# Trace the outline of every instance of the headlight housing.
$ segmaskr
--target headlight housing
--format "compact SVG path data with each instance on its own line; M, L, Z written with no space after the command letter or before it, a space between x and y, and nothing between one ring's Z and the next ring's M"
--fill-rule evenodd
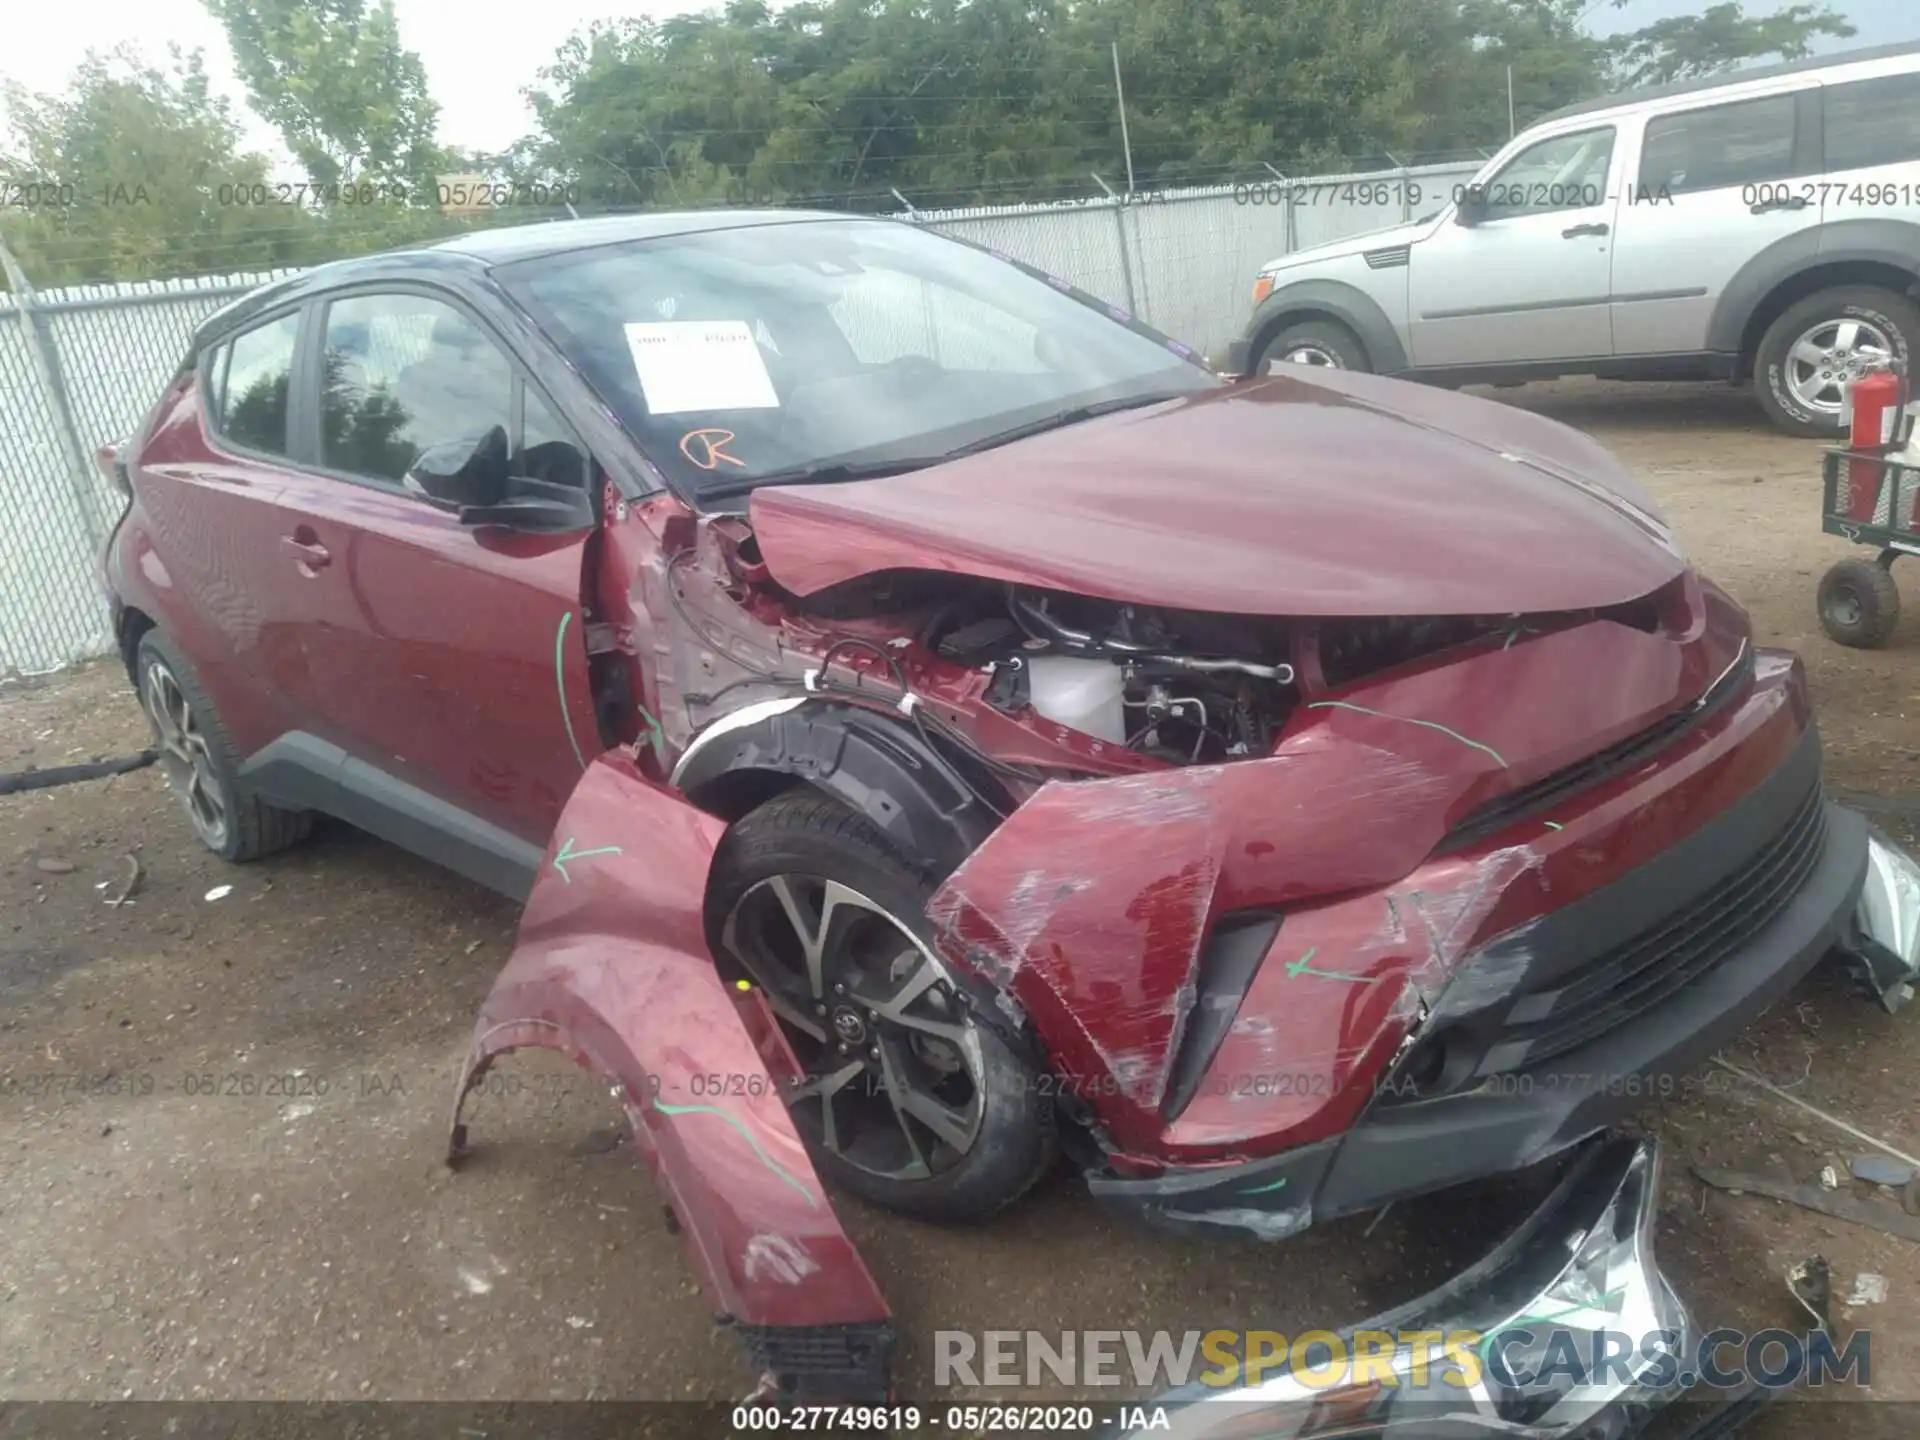
M1338 1380L1290 1372L1260 1383L1219 1391L1192 1384L1156 1399L1176 1440L1331 1440L1335 1437L1501 1437L1505 1440L1563 1440L1634 1433L1650 1411L1681 1393L1674 1381L1695 1344L1692 1320L1655 1264L1652 1239L1659 1191L1656 1142L1617 1138L1598 1142L1576 1161L1548 1199L1495 1251L1444 1286L1405 1306L1342 1333L1342 1343L1355 1355L1368 1335L1386 1334L1399 1342L1365 1373L1358 1361ZM1596 1336L1629 1336L1633 1348L1613 1365L1593 1366ZM1573 1369L1545 1363L1550 1353L1570 1350L1580 1361ZM1408 1343L1422 1335L1445 1337L1440 1345Z
M1852 934L1840 945L1886 1009L1896 1012L1913 998L1915 981L1920 977L1920 863L1877 829L1869 826L1869 862L1865 882L1853 916Z

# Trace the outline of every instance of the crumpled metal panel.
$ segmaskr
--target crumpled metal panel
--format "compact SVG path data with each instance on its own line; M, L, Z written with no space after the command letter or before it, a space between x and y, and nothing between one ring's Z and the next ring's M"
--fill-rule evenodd
M523 1046L554 1048L610 1082L682 1229L690 1262L716 1316L757 1327L847 1326L885 1321L889 1313L879 1290L840 1224L782 1101L778 1035L757 996L728 992L706 947L701 913L713 848L726 826L643 776L625 751L595 758L566 807L525 911L516 948L482 1007L454 1109L453 1153L465 1148L460 1102L499 1057Z
M1739 652L1737 615L1699 615L1690 636L1669 638L1602 620L1356 686L1301 708L1270 757L1044 787L975 851L934 896L927 910L950 956L992 977L1034 1020L1069 1086L1079 1088L1119 1146L1154 1149L1172 1061L1194 1003L1202 943L1220 915L1253 908L1286 909L1287 917L1260 978L1262 1004L1242 1006L1245 1023L1269 1027L1261 1050L1307 1082L1261 1098L1264 1133L1306 1140L1338 1130L1364 1102L1364 1085L1487 925L1523 896L1555 834L1438 864L1405 896L1386 890L1421 866L1451 826L1475 806L1631 735L1700 694ZM1642 841L1683 833L1699 817L1665 813L1639 840L1610 839L1615 858L1624 863ZM1311 902L1380 891L1317 917ZM1531 914L1547 901L1537 884Z

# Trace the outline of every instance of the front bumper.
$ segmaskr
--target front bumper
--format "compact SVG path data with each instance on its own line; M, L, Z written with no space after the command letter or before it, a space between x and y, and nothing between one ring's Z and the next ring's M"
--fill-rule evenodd
M1857 928L1868 865L1868 828L1860 816L1821 800L1818 736L1810 730L1767 781L1680 842L1610 885L1492 941L1467 958L1346 1133L1245 1164L1183 1166L1146 1179L1096 1173L1088 1178L1095 1195L1151 1223L1280 1238L1308 1225L1481 1177L1526 1168L1594 1135L1641 1105L1678 1094L1689 1072L1779 998ZM1607 1006L1623 1006L1611 1023L1584 1039L1581 1024ZM1920 869L1908 893L1916 919L1901 934L1920 936ZM1651 960L1648 945L1673 935L1691 938ZM1610 966L1622 976L1611 992L1592 988Z
M1675 1381L1696 1343L1693 1322L1654 1262L1653 1231L1659 1188L1656 1142L1612 1138L1597 1142L1573 1164L1546 1201L1493 1252L1446 1284L1402 1307L1342 1331L1322 1373L1288 1372L1229 1389L1193 1383L1160 1396L1146 1408L1166 1407L1151 1434L1183 1440L1309 1440L1313 1437L1505 1437L1509 1440L1601 1440L1637 1433L1652 1412L1681 1393ZM1534 1384L1522 1384L1535 1354L1560 1332L1571 1332L1576 1353L1593 1353L1596 1335L1631 1336L1633 1351L1620 1365L1583 1376L1566 1370ZM1379 1362L1337 1363L1364 1350Z

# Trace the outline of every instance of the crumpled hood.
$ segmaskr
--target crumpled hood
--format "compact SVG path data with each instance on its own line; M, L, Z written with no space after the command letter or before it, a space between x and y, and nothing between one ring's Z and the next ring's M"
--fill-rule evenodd
M1606 607L1646 595L1680 574L1686 563L1650 498L1602 447L1573 429L1511 407L1401 381L1331 370L1301 370L1087 422L915 472L877 480L768 488L753 493L749 513L772 577L800 596L864 575L901 568L953 572L1140 604L1242 615L1488 615Z

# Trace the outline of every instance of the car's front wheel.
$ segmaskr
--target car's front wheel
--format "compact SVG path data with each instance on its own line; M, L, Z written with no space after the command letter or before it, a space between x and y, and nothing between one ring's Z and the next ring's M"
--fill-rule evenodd
M1847 385L1871 369L1892 362L1906 363L1920 340L1920 308L1896 293L1873 286L1855 285L1822 290L1788 307L1766 330L1755 353L1754 380L1757 396L1777 427L1805 438L1833 439L1842 437L1843 403Z
M1252 373L1259 376L1273 373L1270 367L1278 362L1324 368L1338 368L1365 372L1371 369L1366 352L1357 337L1343 325L1329 320L1308 320L1286 325L1269 339L1254 362Z
M811 789L780 794L733 825L715 855L709 891L708 928L714 951L762 989L806 1075L787 1097L790 1113L825 1179L877 1203L928 1219L981 1220L1019 1197L1039 1179L1056 1155L1058 1131L1038 1078L1000 1035L974 1017L969 981L949 969L930 944L923 908L933 887L866 819Z

